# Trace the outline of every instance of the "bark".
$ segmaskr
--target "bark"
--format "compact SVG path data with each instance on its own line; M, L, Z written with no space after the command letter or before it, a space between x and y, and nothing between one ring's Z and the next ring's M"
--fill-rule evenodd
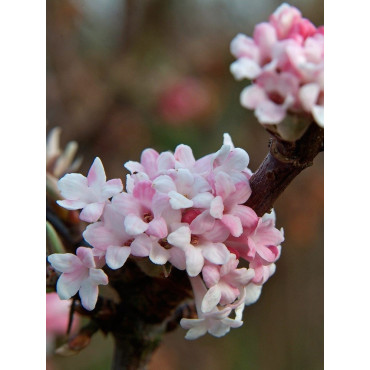
M117 307L117 311L115 315L110 321L106 330L112 333L115 340L115 347L112 370L125 369L131 370L138 369L145 369L155 349L159 346L163 334L170 329L167 325L172 323L172 319L176 314L176 310L184 300L192 296L191 287L185 272L173 269L169 277L151 277L142 272L134 261L127 261L122 271L109 271L110 284L119 294L121 302Z
M245 204L253 209L260 217L267 212L269 212L277 199L294 178L303 170L313 164L313 160L324 148L324 130L313 122L303 136L296 142L287 142L275 137L270 142L270 148L269 152L260 166L250 179L250 185L253 193Z

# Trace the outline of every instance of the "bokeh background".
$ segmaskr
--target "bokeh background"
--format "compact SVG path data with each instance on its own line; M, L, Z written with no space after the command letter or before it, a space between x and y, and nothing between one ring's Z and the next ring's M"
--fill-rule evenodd
M257 122L253 114L239 105L239 94L247 82L236 82L228 70L233 59L229 51L230 40L239 32L251 34L255 24L267 19L281 2L269 0L47 0L47 130L59 125L62 129L62 143L76 139L84 159L81 171L86 173L96 155L102 159L108 178L125 177L124 162L138 159L143 148L152 147L159 151L172 150L180 143L191 145L196 158L218 150L222 143L222 134L229 131L236 146L244 148L250 154L250 168L255 171L267 152L269 136ZM313 166L305 170L291 185L275 204L278 227L284 227L286 239L275 275L265 284L260 300L244 310L244 326L219 339L207 336L193 342L184 339L185 331L180 328L166 336L160 349L155 353L149 369L277 370L323 370L323 154L317 157ZM91 345L76 356L67 358L49 355L48 366L55 370L110 370L113 339L97 334L93 339ZM301 1L290 1L318 26L323 24L323 0Z

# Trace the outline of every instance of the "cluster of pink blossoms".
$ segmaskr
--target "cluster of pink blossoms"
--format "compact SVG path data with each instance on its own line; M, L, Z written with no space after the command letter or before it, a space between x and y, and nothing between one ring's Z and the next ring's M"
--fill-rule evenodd
M300 115L311 115L318 124L323 127L324 123L324 26L316 28L308 19L303 18L299 10L289 5L284 3L270 16L269 21L258 24L254 30L253 39L242 34L237 35L231 43L231 53L238 59L229 67L235 78L239 80L246 78L252 80L252 84L242 91L240 99L242 105L249 109L255 110L255 115L261 124L278 124L283 120L288 112Z
M121 269L129 256L148 258L153 264L162 265L169 263L179 270L186 270L193 287L198 319L182 319L181 325L188 330L185 338L194 339L208 332L218 337L227 333L231 328L243 325L241 319L244 306L255 302L259 297L263 285L275 270L275 262L280 254L280 243L284 240L282 232L275 228L274 212L259 218L251 208L244 205L251 193L249 182L252 173L248 168L249 156L242 148L235 148L229 135L224 134L224 143L219 151L196 160L189 145L179 145L174 152L159 153L152 149L143 150L140 163L129 161L124 166L132 173L127 176L125 192L120 179L107 181L101 160L96 158L86 178L80 174L67 174L57 183L64 199L57 203L70 210L81 209L80 218L90 223L82 235L93 248L79 247L75 254L51 254L48 259L54 268L62 273L57 283L57 291L61 299L69 299L78 292L83 306L88 310L94 309L98 294L98 284L108 284L108 278L102 268L105 264L111 269ZM249 263L249 268L238 266L240 258Z

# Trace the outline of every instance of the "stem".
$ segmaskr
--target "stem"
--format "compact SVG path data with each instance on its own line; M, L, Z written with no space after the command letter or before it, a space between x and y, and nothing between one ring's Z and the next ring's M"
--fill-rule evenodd
M115 332L113 333L115 344L112 366L112 370L126 370L146 369L148 363L155 349L159 346L161 339L161 331L156 332L154 329L149 327L145 328L139 320L135 320L130 329L134 329L134 332L129 333L125 332Z
M261 217L266 213L270 211L277 199L294 178L304 169L312 165L314 159L319 152L323 151L324 135L324 130L313 122L302 137L297 142L287 142L275 137L270 141L270 150L263 162L250 179L250 185L253 193L245 204L250 207Z
M176 313L176 309L185 300L191 296L191 289L186 272L174 269L168 277L150 277L141 271L134 261L127 261L123 270L108 270L110 284L116 291L120 297L116 315L107 323L106 330L112 333L115 341L115 348L112 366L113 370L124 370L145 369L154 351L160 344L163 334L168 330L167 325Z

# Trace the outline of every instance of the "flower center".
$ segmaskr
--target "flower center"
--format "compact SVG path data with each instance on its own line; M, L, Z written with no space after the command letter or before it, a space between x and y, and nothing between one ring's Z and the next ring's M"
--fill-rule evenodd
M284 103L285 99L284 98L281 94L276 91L273 91L268 94L270 100L276 104L280 105Z
M199 237L195 235L191 235L191 240L190 242L193 246L197 246L199 243Z
M130 239L126 241L125 241L123 245L126 246L130 246L131 244L134 240L135 239Z
M143 221L147 223L151 222L152 221L154 217L153 216L150 212L148 212L144 214L143 217Z
M158 242L162 247L168 250L169 249L173 247L168 243L167 238L162 238L164 239L160 239Z

